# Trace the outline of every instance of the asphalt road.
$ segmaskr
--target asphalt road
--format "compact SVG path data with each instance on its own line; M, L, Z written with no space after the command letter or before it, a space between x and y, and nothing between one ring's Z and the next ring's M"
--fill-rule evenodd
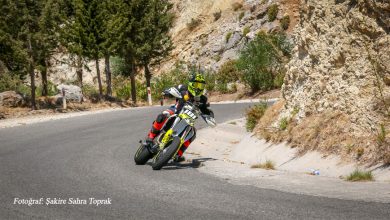
M138 140L144 137L157 113L161 111L161 107L128 110L97 114L4 129L0 129L0 219L177 219L181 218L188 219L390 219L390 204L351 201L293 194L249 186L233 185L224 180L198 172L196 166L185 164L178 166L169 166L160 171L153 171L149 165L136 166L133 161L133 156L138 146ZM213 105L218 122L241 117L246 104ZM64 199L69 203L70 198L88 201L86 205L68 204L46 204L47 199L51 200L55 198ZM31 198L37 200L42 198L43 203L29 206L13 203ZM97 206L89 204L90 198L107 199L111 204Z

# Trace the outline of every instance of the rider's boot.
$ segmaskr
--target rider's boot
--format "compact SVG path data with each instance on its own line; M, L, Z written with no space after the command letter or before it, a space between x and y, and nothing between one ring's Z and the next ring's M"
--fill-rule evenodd
M183 155L186 149L187 149L191 142L189 141L191 140L186 140L188 141L184 142L182 146L179 150L177 154L174 159L174 162L180 162L185 161L185 157Z

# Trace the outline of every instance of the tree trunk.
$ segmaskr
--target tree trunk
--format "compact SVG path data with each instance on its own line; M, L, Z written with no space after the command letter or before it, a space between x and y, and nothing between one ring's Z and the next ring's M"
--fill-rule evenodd
M99 66L99 61L98 57L95 57L96 68L98 81L99 91L99 99L101 99L103 94L102 87L101 78Z
M36 99L35 92L36 88L35 87L35 81L34 66L33 61L29 61L32 63L30 63L29 72L31 83L31 108L32 110L36 110L36 106L35 97Z
M48 66L46 60L42 63L43 67L43 68L41 72L42 82L42 87L43 85L42 92L42 96L48 96L48 87L47 72L47 68Z
M32 110L36 110L35 93L35 80L34 67L35 67L34 63L34 59L32 51L31 37L29 35L28 40L28 46L30 58L29 61L29 72L31 83L31 108Z
M105 66L106 80L107 88L106 95L108 96L112 96L112 91L111 78L110 61L109 62L110 57L107 53L105 56Z
M83 76L82 61L82 57L80 56L77 57L76 74L78 79L79 85L82 90L83 87Z
M149 69L148 64L145 64L144 66L145 72L146 84L147 88L148 100L149 105L152 105L151 88L151 78L152 76Z
M131 70L130 74L131 86L131 94L134 106L135 104L136 106L137 101L136 92L136 88L135 71L135 64L133 58L131 61Z

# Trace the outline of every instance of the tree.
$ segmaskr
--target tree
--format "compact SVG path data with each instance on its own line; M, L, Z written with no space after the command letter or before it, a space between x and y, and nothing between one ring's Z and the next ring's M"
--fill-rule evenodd
M150 94L151 81L152 75L148 66L158 64L164 58L169 55L169 52L174 48L170 37L168 33L173 24L174 15L171 11L173 4L166 0L150 0L145 3L146 10L144 16L140 20L140 35L135 40L137 58L143 67L145 75L148 94ZM151 94L148 98L151 104Z
M39 54L41 51L40 44L42 40L41 37L44 31L39 24L40 19L41 20L43 8L46 2L45 0L41 0L31 1L27 0L23 1L18 1L2 0L1 5L1 9L2 13L1 18L2 22L0 27L2 35L1 34L0 44L2 48L0 58L4 60L7 67L12 73L14 71L21 74L27 74L30 76L31 100L31 106L32 110L36 110L35 97L35 69L39 58ZM16 57L15 62L12 60Z
M289 55L290 50L291 47L284 36L279 34L273 35L269 35L265 33L259 33L254 40L249 43L240 53L237 63L237 67L243 74L243 81L250 86L252 93L259 91L259 90L266 91L273 88L274 84L274 80L277 75L282 70L284 62Z

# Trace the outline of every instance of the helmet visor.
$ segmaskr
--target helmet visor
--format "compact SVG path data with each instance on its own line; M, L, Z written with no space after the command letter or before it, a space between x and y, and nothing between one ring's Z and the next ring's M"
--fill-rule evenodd
M193 85L194 88L197 89L203 90L205 88L205 84L200 82L194 82Z

